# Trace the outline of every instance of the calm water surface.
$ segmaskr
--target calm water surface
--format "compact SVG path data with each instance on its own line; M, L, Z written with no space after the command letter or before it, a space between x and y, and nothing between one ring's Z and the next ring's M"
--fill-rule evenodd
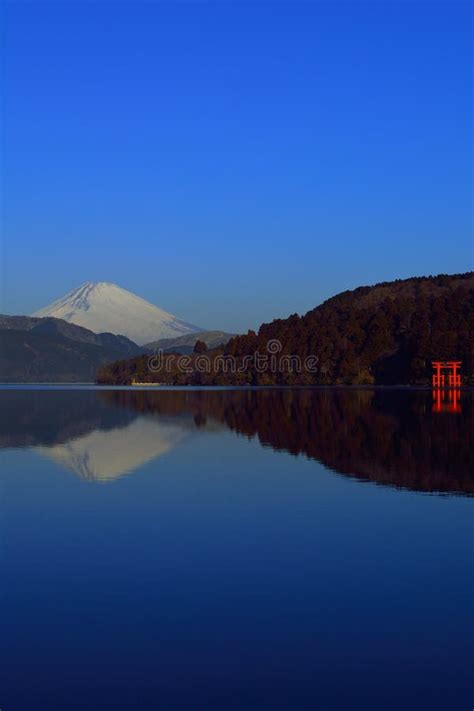
M191 390L173 391L17 390L0 390L0 504L1 626L0 707L2 711L87 709L334 710L470 710L472 706L473 620L473 395L464 392L459 405L433 403L430 392L347 390Z

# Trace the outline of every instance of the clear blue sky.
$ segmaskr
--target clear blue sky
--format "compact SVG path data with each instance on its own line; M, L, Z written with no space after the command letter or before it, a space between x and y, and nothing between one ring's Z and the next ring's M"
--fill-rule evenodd
M472 55L472 5L462 1L280 2L21 2L4 2L3 101L4 154L1 310L11 313L29 313L87 280L112 281L203 327L246 330L272 318L305 311L345 288L415 275L465 271L472 268Z

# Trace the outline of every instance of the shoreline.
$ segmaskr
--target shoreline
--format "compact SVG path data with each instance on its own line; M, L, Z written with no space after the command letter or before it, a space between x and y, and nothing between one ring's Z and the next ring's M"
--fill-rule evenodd
M313 389L324 390L336 390L340 389L351 390L388 390L425 391L430 392L434 390L449 391L456 390L466 392L474 392L474 386L467 385L458 388L448 387L434 388L430 385L349 385L340 384L330 385L215 385L173 385L158 383L134 383L130 385L110 384L100 384L92 382L71 382L67 383L55 382L20 383L0 383L0 390L84 390L134 390L139 389L144 390L160 388L167 391L199 390L203 391L212 390L269 390L273 389L284 390L309 390Z

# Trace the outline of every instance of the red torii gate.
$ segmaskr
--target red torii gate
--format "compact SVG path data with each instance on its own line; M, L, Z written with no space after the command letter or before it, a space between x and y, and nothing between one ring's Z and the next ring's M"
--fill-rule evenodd
M432 384L434 388L446 387L446 381L445 374L441 372L446 369L448 372L448 378L447 387L458 388L461 386L461 376L459 371L462 363L462 361L453 360L451 361L432 361L433 372L432 379Z

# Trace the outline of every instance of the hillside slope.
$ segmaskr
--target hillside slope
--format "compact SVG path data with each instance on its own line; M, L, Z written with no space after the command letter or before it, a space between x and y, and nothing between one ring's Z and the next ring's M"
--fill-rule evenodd
M140 354L143 350L126 337L106 333L96 334L86 329L55 318L36 318L24 316L10 316L0 315L0 382L93 382L98 368L109 361Z
M330 299L301 317L296 314L261 326L258 333L249 331L247 335L234 337L224 347L207 353L212 362L206 373L196 369L197 360L193 357L194 372L181 372L168 359L159 371L150 372L147 358L137 358L103 368L98 375L100 382L126 383L134 380L172 383L221 385L226 384L284 385L299 384L429 384L432 358L455 358L463 360L462 373L464 383L472 381L474 370L474 272L464 274L414 278L383 283L342 293ZM268 354L269 341L277 341L282 345L278 352L278 367L270 365L264 370L257 366L255 354ZM316 372L310 371L304 366L298 369L287 362L281 365L282 355L297 355L302 365L309 356L317 361ZM221 367L218 356L231 356L236 366L231 370Z

